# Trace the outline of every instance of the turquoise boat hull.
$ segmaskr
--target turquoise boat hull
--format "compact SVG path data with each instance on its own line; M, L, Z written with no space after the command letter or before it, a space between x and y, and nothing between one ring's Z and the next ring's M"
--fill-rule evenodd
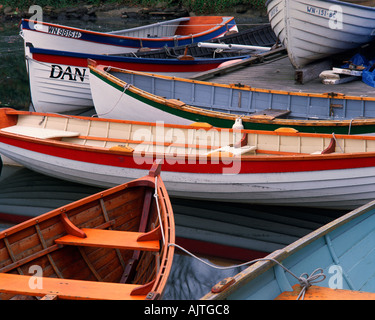
M288 246L269 255L266 259L275 259L291 272L298 277L305 273L311 275L317 268L322 268L326 278L315 285L332 289L341 289L355 291L375 293L375 249L374 245L375 233L375 200L331 222ZM276 263L270 260L266 260L255 263L231 279L232 284L219 293L209 293L202 298L206 300L217 299L252 300L273 300L284 292L293 291L292 286L299 284L298 280Z

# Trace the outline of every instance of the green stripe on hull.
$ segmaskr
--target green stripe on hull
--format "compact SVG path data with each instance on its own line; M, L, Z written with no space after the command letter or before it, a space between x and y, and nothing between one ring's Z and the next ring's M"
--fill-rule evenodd
M173 108L146 98L128 90L124 91L125 88L113 82L102 76L93 70L89 70L93 74L106 83L125 94L135 99L167 113L186 119L190 120L193 122L206 122L216 127L225 128L232 128L235 120L207 116ZM353 126L342 126L304 125L283 125L272 123L263 123L247 121L243 120L244 129L255 130L264 130L273 131L282 127L294 128L300 132L315 133L325 133L329 134L333 133L340 134L362 134L375 132L375 124Z

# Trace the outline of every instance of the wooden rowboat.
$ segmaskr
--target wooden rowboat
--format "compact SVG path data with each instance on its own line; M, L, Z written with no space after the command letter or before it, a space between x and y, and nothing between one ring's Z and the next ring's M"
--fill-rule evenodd
M89 71L87 65L87 59L93 59L99 63L120 68L158 73L188 77L220 67L231 62L237 61L255 52L242 50L229 53L219 53L214 49L197 47L197 43L173 48L165 47L161 50L123 54L99 54L94 51L87 53L68 51L64 47L57 50L37 47L33 42L26 42L25 53L29 78L31 97L34 110L40 112L60 112L72 113L82 109L93 108L93 104L89 82ZM261 46L272 46L276 41L270 25L234 33L218 38L226 43L234 43Z
M275 33L287 50L291 62L296 68L300 68L315 61L352 49L358 48L362 45L369 43L375 39L374 29L375 29L375 7L357 4L361 1L312 0L269 0L266 4L270 23Z
M303 288L298 279L306 280L312 275L310 286L305 290L304 300L374 300L375 296L374 281L375 281L373 265L375 261L375 256L372 244L375 230L375 200L333 221L280 250L274 252L266 257L266 260L257 262L233 277L223 280L201 299L208 300L215 299L288 300L297 299Z
M360 103L366 103L367 110L371 110L371 106L375 105L375 99L369 98L360 101L358 97L342 96L343 97L326 94L306 94L258 89L249 87L205 82L133 71L99 65L94 61L89 61L91 91L97 115L104 118L144 121L163 121L167 123L188 125L194 122L205 122L217 127L231 128L237 117L241 117L244 129L267 130L273 130L284 127L292 127L301 132L358 134L375 132L375 112L371 117L365 118L359 117L363 109L358 107ZM333 110L332 104L341 106L346 105L346 112L339 117ZM314 108L315 119L307 119L312 104ZM295 101L283 106L286 98ZM309 109L305 106L310 104Z
M35 48L31 45L27 48L26 58L29 77L31 97L32 103L35 111L47 112L70 112L82 109L93 107L89 81L89 77L87 65L87 59L94 59L111 66L116 66L133 70L146 71L162 74L171 75L179 75L187 78L200 72L218 68L225 64L236 62L249 57L249 55L242 55L212 58L214 57L191 58L187 56L187 60L183 57L177 58L141 58L133 56L113 55L102 55L91 53L81 53Z
M206 43L210 43L213 47L204 47L198 42L192 43L188 45L179 46L171 48L169 47L165 47L161 49L147 51L145 50L134 53L135 52L124 54L127 56L134 56L144 58L155 58L164 59L173 57L175 58L184 56L186 53L193 57L219 57L236 56L255 52L254 51L254 47L272 47L277 44L277 39L270 25L271 24L266 24L246 29L236 32L232 31L221 37L206 41ZM245 45L239 49L233 49L235 48L221 50L217 50L220 44L235 45Z
M371 201L375 191L375 136L367 136L299 133L294 131L262 131L216 128L206 124L196 124L188 126L166 124L158 122L141 122L18 111L10 109L0 109L0 153L32 170L66 180L102 187L114 186L143 175L156 158L163 160L163 178L171 196L195 199L275 205L306 206L348 210Z
M49 212L0 232L0 299L21 299L29 297L42 297L42 299L108 299L112 300L127 299L159 299L163 293L173 260L174 248L168 244L174 243L175 232L173 213L169 198L160 175L160 163L155 163L147 176L82 199Z
M81 53L112 54L136 51L141 48L157 49L165 46L172 47L208 40L222 36L228 31L237 30L237 26L233 17L211 16L197 16L195 17L184 17L167 21L159 22L149 25L104 33L50 23L26 19L22 19L21 24L21 34L24 39L25 44L29 42L38 48L54 50L60 50Z

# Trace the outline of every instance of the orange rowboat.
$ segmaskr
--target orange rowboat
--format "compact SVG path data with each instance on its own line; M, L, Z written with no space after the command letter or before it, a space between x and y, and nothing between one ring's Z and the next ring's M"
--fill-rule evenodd
M171 269L174 252L174 247L169 245L175 241L175 230L173 213L169 198L160 175L160 163L155 162L147 176L107 190L59 208L10 228L0 233L0 299L26 299L32 297L40 299L101 299L116 300L125 299L130 300L157 299L162 296Z

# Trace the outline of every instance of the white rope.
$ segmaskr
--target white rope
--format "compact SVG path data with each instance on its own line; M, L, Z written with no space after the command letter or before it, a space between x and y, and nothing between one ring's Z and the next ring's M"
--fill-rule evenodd
M248 265L253 264L260 261L271 261L277 264L281 267L287 272L291 275L298 280L302 288L302 289L298 296L296 300L303 299L307 290L313 283L317 283L323 281L326 277L323 272L323 268L318 268L311 273L310 276L306 273L300 274L302 276L298 277L288 269L281 264L281 263L276 260L272 258L261 258L249 261L241 264L224 267L217 266L203 260L195 255L184 248L174 243L171 243L167 246L173 246L183 251L194 258L210 267L221 270L226 270L240 267Z
M163 224L161 217L160 209L158 199L157 189L158 191L157 184L157 175L155 178L155 190L154 197L156 201L157 210L158 214L160 229L161 227L161 232L162 236L163 244L165 244L165 237L164 233Z
M100 117L104 115L106 115L113 111L116 108L120 101L123 96L128 88L131 86L130 84L126 83L126 85L122 88L124 88L117 100L111 108L111 109L103 113L99 114L96 115L99 117Z
M349 136L351 133L352 122L354 121L353 117L350 121L348 133Z
M336 143L339 147L342 153L345 153L340 144L339 144L337 139L334 133L332 133L332 135Z

